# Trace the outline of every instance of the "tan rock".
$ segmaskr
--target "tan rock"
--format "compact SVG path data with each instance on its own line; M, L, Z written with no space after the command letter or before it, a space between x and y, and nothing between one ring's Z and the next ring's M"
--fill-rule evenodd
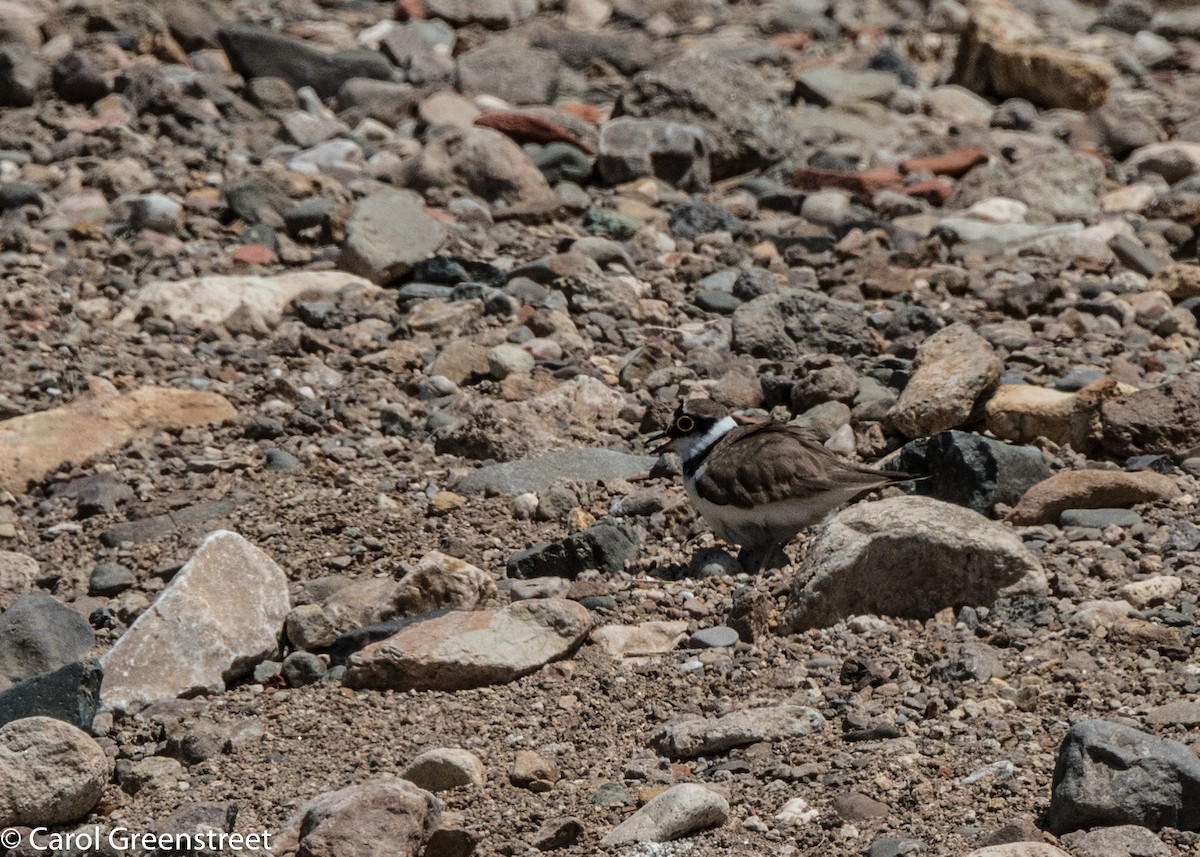
M152 608L144 612L99 661L105 672L100 696L104 709L129 710L154 702L202 692L221 692L229 681L247 673L259 662L278 653L279 640L289 608L288 582L284 572L270 557L233 532L217 531L207 537L192 557L157 598Z
M396 600L397 607L403 612L422 613L438 609L473 610L496 597L496 586L492 576L476 566L461 559L436 551L431 551L421 558L415 568L401 580Z
M1119 593L1131 604L1139 609L1143 609L1152 605L1168 602L1181 591L1183 582L1180 577L1169 575L1157 575L1150 578L1126 584L1120 588Z
M969 853L966 857L1069 857L1068 853L1047 843L1033 842L1014 842L977 849Z
M469 750L458 748L434 748L421 753L406 766L402 774L403 778L430 792L445 791L467 785L481 787L485 781L485 769L480 759Z
M212 276L173 281L155 281L143 286L128 306L119 313L115 320L117 324L133 324L146 313L201 329L206 329L225 324L236 315L247 316L257 323L274 324L289 305L299 297L331 297L347 287L361 288L368 293L378 292L378 287L365 283L361 276L343 271L298 271L274 276Z
M497 611L453 612L409 625L392 637L373 643L351 657L344 683L352 687L454 690L510 682L572 652L580 644L591 627L592 619L586 608L576 602L559 599L537 599L518 602Z
M1088 111L1107 102L1110 82L1117 76L1116 68L1105 60L1048 45L1034 20L1004 0L976 0L970 7L971 17L960 40L951 82L982 94L993 94L1001 98L1024 98L1043 108L1063 108Z
M135 439L149 437L159 430L226 422L237 416L234 407L222 396L215 393L160 387L145 387L123 395L104 379L92 378L88 392L64 406L0 421L0 488L18 493L66 461L82 462L108 450L118 448Z
M36 560L23 554L7 551L0 551L0 610L7 610L17 598L29 592L40 568Z
M293 852L299 857L353 857L379 853L381 843L387 843L387 853L401 857L417 855L441 823L442 805L436 796L405 779L383 779L351 786L319 795L304 805L287 824L278 840L272 843L277 854Z
M591 642L599 645L607 654L616 659L662 654L673 650L687 637L687 621L649 621L634 625L608 625L595 629L590 636Z
M1170 263L1163 268L1149 281L1148 288L1164 292L1177 302L1188 298L1200 296L1200 265L1183 263Z
M487 346L464 339L452 340L439 352L430 365L426 374L443 376L460 385L481 380L489 376L491 369L488 357L489 350Z
M31 717L13 721L0 728L0 826L60 825L83 819L101 799L109 774L108 759L100 746L82 730L65 722L47 717Z
M923 437L963 425L975 415L983 398L995 388L1000 374L1000 362L991 345L965 324L958 323L941 330L920 345L915 360L915 371L890 414L891 422L908 437Z
M515 754L513 765L509 773L510 782L518 787L529 788L535 791L547 791L560 777L558 765L551 759L547 759L530 750L518 750Z
M1030 385L1001 385L984 407L987 429L998 437L1017 443L1030 443L1044 437L1058 445L1068 445L1077 451L1088 452L1097 448L1103 434L1100 414L1104 404L1133 390L1111 379L1102 379L1074 394Z
M1068 509L1124 508L1140 503L1176 498L1181 494L1173 479L1150 471L1132 472L1100 470L1061 471L1030 488L1008 516L1009 522L1019 525L1029 525L1057 522L1062 512Z

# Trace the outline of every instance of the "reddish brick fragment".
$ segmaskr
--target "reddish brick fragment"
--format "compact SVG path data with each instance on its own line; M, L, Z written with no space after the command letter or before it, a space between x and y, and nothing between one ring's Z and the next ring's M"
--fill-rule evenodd
M395 0L394 9L394 18L399 21L416 20L425 20L428 16L428 11L423 0Z
M232 253L233 260L244 264L255 265L268 265L277 261L276 253L264 244L244 244L236 247Z
M943 206L952 192L951 187L944 181L937 179L931 179L904 186L903 191L906 195L924 200L935 206Z
M898 189L903 179L896 170L889 168L879 168L857 172L848 172L808 167L803 167L796 170L793 176L793 182L799 189L816 190L828 188L835 188L866 196L871 196L883 189Z
M475 119L474 125L495 129L521 144L531 143L544 144L555 142L563 142L574 146L587 154L594 154L594 150L573 134L558 124L529 113L508 112L481 115Z

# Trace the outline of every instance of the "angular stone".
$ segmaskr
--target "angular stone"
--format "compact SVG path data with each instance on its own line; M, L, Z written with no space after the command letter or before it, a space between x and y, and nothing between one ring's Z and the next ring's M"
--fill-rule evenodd
M708 136L712 178L717 180L773 165L790 155L802 135L798 126L787 114L775 91L750 65L715 56L685 54L655 69L639 73L620 97L615 114L657 119L700 126Z
M0 673L13 679L21 679L46 674L79 660L94 644L94 634L88 622L75 611L51 595L36 593L21 596L0 617Z
M0 47L0 106L15 107L27 107L34 104L38 95L50 81L50 72L43 63L31 50L20 44L7 44Z
M1031 525L1057 522L1064 511L1071 509L1125 508L1136 504L1174 498L1180 495L1180 489L1171 478L1151 471L1130 472L1087 469L1074 471L1061 471L1030 488L1009 515L1008 520L1015 525Z
M1109 721L1087 719L1073 725L1062 741L1053 777L1051 801L1046 820L1048 829L1056 835L1090 827L1134 824L1156 831L1166 826L1188 831L1200 829L1200 760L1183 744Z
M0 489L21 493L27 486L67 461L83 462L100 453L120 447L134 439L146 438L161 430L223 422L236 416L234 408L224 397L214 393L159 387L144 387L122 396L107 380L89 379L89 391L68 404L57 408L11 418L0 423Z
M1160 175L1169 183L1173 184L1200 172L1200 143L1181 141L1172 141L1146 145L1134 151L1127 161L1128 167L1143 173L1152 173Z
M1106 60L1050 46L1044 43L1042 33L1033 19L1003 0L978 0L971 6L971 17L961 38L950 82L983 94L993 94L1001 98L1023 98L1043 108L1062 108L1084 111L1100 106L1107 100L1110 81L1117 77L1117 70Z
M360 276L342 271L299 271L272 276L212 276L174 281L154 281L142 287L130 303L115 319L116 324L132 324L145 313L204 330L247 316L272 327L278 323L283 312L300 296L316 299L333 297L347 287L359 288L367 295L377 292L376 287L364 282Z
M637 119L629 117L619 117L608 122L601 128L596 167L601 178L606 184L614 185L645 177L654 177L688 192L705 192L710 186L710 165L705 133L701 127L657 119Z
M284 79L296 89L310 85L321 98L333 98L345 82L353 78L392 79L392 65L380 52L368 50L354 50L326 53L300 39L274 32L263 27L246 24L232 24L219 29L219 39L235 70L246 78L275 77Z
M83 819L100 800L109 776L109 762L102 748L90 737L78 728L60 720L40 716L17 720L0 727L0 826L62 825Z
M105 673L101 696L106 710L130 710L155 702L203 692L220 692L230 682L250 672L256 663L278 654L280 635L289 609L288 578L270 557L233 532L219 531L210 534L157 598L152 608L144 612L100 660Z
M559 58L553 51L531 47L516 41L503 40L491 42L458 56L459 86L464 93L484 93L496 96L513 105L543 105L552 103L558 86Z
M640 657L661 654L674 650L686 637L687 621L654 620L633 625L607 625L594 629L590 636L591 642L597 644L612 658Z
M420 153L405 163L403 170L403 180L406 186L422 191L446 189L459 182L474 194L489 202L499 199L509 203L557 200L542 173L518 144L503 134L490 128L472 127L435 126Z
M851 615L864 613L926 619L947 607L990 604L999 594L1018 591L1045 592L1046 576L1035 558L1012 531L970 510L923 497L898 497L852 507L835 516L818 534L794 580L782 626L791 632L817 627L827 627Z
M429 551L401 581L394 603L399 610L408 613L423 613L441 609L473 610L496 597L496 584L489 573L465 561L438 551Z
M852 71L829 66L806 70L797 77L794 95L820 107L839 107L862 101L874 101L885 103L895 92L901 83L895 74L887 72L870 70L862 71Z
M377 283L385 284L406 274L417 264L432 256L447 239L447 228L424 211L424 201L420 195L408 190L389 190L375 193L359 202L347 226L347 236L342 248L340 264L343 268Z
M686 783L672 787L656 797L603 837L599 843L605 848L639 842L665 842L682 837L699 830L724 824L729 814L729 802L717 793L698 784Z
M863 353L868 350L870 339L861 308L851 303L831 298L821 293L808 291L792 291L758 297L742 305L733 314L733 350L737 353L744 353L773 360L792 360L802 355L830 353L844 357Z
M637 532L626 524L601 522L558 541L533 546L510 557L507 563L507 573L510 578L523 579L538 577L565 577L573 579L586 570L597 569L610 573L621 571L627 561L635 554L641 542Z
M299 857L353 857L378 853L380 843L386 842L389 852L404 857L417 856L441 823L442 807L437 797L407 780L395 778L375 780L320 794L302 806L287 824L279 838L271 843L279 846L278 854L293 850Z
M446 791L463 786L481 787L485 781L485 769L478 756L468 750L456 748L434 748L421 753L406 766L401 774L403 778L430 792Z
M1001 385L984 406L987 430L1003 439L1018 443L1028 443L1044 437L1060 445L1069 445L1077 451L1088 452L1096 446L1101 433L1100 411L1107 394L1103 391L1084 390L1077 393L1070 393L1032 385Z
M100 688L103 672L95 662L74 662L53 671L17 682L0 694L0 726L27 717L42 716L57 719L89 732L99 705Z
M1157 706L1146 713L1145 718L1147 723L1153 725L1179 725L1190 729L1200 725L1200 701L1185 699L1179 699L1174 701Z
M650 736L649 743L656 751L674 759L685 759L725 752L736 747L763 742L772 742L809 735L825 728L825 719L813 708L789 704L733 711L718 718L689 717L668 723L658 729Z
M920 345L914 363L915 371L889 415L892 424L909 437L921 437L961 426L979 413L985 399L997 385L1002 364L990 344L965 324L956 323L939 331Z
M454 690L510 682L574 651L591 628L591 616L585 608L574 602L558 599L540 599L517 602L497 611L452 612L410 624L393 636L372 644L351 657L344 682L351 687Z
M1116 456L1132 456L1142 454L1170 454L1200 446L1200 376L1190 375L1104 403L1101 412L1104 435L1104 448Z
M1013 506L1029 487L1051 476L1049 465L1040 450L1027 446L1014 446L978 435L957 431L950 431L912 441L903 448L894 465L896 470L930 477L913 482L913 492L968 507L981 514L989 515L996 503Z

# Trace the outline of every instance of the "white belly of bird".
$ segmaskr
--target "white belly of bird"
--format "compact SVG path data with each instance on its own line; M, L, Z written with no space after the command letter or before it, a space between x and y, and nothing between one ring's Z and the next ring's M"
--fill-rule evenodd
M787 544L800 530L819 524L842 504L863 491L860 487L844 491L823 492L806 498L775 502L747 508L713 503L697 495L693 480L687 480L685 487L694 507L719 538L741 546L761 546L774 543Z

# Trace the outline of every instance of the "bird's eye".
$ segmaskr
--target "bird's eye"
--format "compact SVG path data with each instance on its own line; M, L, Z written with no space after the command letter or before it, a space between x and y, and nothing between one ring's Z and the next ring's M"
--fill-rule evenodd
M684 415L677 418L675 425L680 432L689 433L695 428L695 422L693 418L686 415Z

